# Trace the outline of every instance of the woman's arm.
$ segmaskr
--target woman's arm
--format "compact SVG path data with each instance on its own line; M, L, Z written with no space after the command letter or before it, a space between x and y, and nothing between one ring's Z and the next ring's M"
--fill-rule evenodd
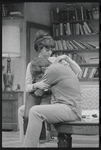
M79 75L81 72L81 68L80 67L76 62L66 55L61 55L60 57L59 55L55 61L55 63L56 63L62 60L65 60L69 65L74 72L75 74Z
M25 84L25 88L26 92L30 92L33 91L33 86L32 82L33 82L31 73L30 72L30 68L31 62L30 62L27 67L26 74Z

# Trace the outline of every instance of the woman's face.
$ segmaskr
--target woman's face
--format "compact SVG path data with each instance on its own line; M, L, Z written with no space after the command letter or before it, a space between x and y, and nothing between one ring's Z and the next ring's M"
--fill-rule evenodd
M41 51L40 53L42 57L46 58L47 59L51 56L53 48L44 46Z

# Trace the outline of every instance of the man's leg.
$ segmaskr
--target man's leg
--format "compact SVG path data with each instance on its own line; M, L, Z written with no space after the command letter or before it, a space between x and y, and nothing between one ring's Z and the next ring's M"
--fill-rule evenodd
M25 137L23 145L25 147L37 147L37 146L39 139L42 127L43 120L44 121L46 121L50 123L56 123L64 121L72 121L77 119L77 116L76 115L67 105L63 104L54 104L50 105L40 105L32 107L29 112L29 121Z

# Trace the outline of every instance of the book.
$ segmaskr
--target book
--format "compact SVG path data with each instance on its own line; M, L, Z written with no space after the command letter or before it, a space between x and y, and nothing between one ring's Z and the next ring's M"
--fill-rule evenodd
M76 35L79 35L80 34L79 23L76 23Z
M81 11L79 7L78 6L77 11L78 20L82 20L81 13Z
M79 40L80 43L86 47L86 49L92 49L92 47L85 42L82 42Z
M80 7L81 13L81 19L84 20L84 11L82 6Z
M86 47L84 43L79 40L80 44L84 47L85 50L86 48Z
M78 42L74 40L72 40L76 43L74 44L77 44L80 49L85 49L85 47L83 46Z
M78 48L71 40L70 42L74 49L78 49Z
M69 34L67 35L71 35L70 23L67 23L67 29Z
M62 45L61 40L59 40L57 41L58 45L58 49L60 50L63 50L63 46Z
M84 24L83 26L84 32L87 36L89 34L88 30L86 28Z
M77 9L73 10L75 11L75 19L77 22L78 18Z
M89 23L89 26L92 32L93 33L97 33L97 32L94 27L93 27L91 23Z
M86 29L87 29L89 33L93 33L92 32L87 23L85 22L84 21L84 25Z
M53 35L55 38L56 34L56 26L57 25L53 24Z
M63 23L60 23L60 35L63 36Z
M55 50L59 50L58 45L56 40L55 43Z
M83 28L82 30L82 25L80 23L79 26L81 35L84 35Z
M69 35L69 30L68 32L67 24L64 24L66 35Z
M98 67L93 77L96 78L100 77L99 76L99 70Z
M88 70L88 67L86 67L82 76L84 78L86 78Z
M67 49L66 41L64 40L62 40L62 42L64 50L68 50Z
M99 48L99 47L95 45L90 42L87 42L87 44L88 44L93 48L97 48L95 49Z
M84 74L85 67L82 67L81 69L81 73L79 74L79 78L82 78L83 72Z
M71 49L72 51L74 48L70 42L71 41L68 41Z
M93 78L94 75L97 69L98 68L92 68L92 70L89 75L89 78Z
M59 30L60 32L59 25L56 25L55 32L56 36L59 36L60 34L60 33Z
M89 78L89 76L92 70L92 67L89 67L87 73L86 78Z
M69 50L71 50L71 48L69 42L70 41L66 41L66 44Z

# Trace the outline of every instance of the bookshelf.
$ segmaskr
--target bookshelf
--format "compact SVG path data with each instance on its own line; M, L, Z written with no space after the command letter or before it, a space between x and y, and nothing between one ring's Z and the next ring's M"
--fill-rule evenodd
M99 80L99 6L92 3L91 4L90 8L85 6L81 4L82 5L75 5L72 7L67 7L63 9L61 9L58 7L50 11L52 27L53 34L53 37L55 41L56 46L52 54L52 56L58 56L64 54L68 55L70 57L77 62L80 66L82 70L82 72L80 76L78 77L80 81L94 81L94 82ZM91 57L96 57L97 59L97 63L93 61L93 63L90 63Z

